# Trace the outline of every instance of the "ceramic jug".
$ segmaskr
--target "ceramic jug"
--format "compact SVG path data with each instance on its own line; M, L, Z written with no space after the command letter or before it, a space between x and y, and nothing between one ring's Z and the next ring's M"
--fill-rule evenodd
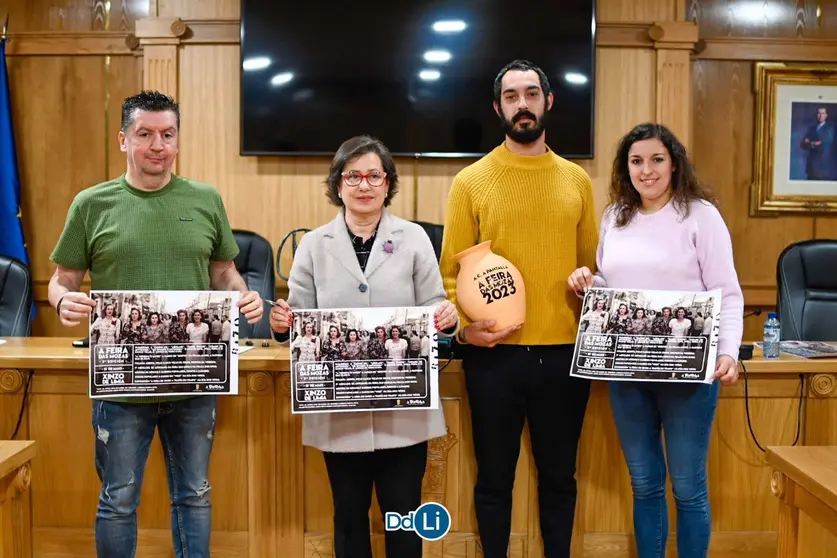
M491 250L491 240L476 245L455 255L454 259L459 265L456 286L459 307L471 321L486 320L494 320L495 324L489 330L498 331L513 326L522 324L525 320L526 309L525 288L521 273L511 262Z

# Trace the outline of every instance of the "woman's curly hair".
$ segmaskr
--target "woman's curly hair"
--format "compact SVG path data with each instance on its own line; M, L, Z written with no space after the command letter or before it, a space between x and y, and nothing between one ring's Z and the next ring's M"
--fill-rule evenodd
M716 206L716 200L708 187L701 182L687 154L686 149L673 133L664 124L644 123L638 125L622 138L618 146L612 169L609 199L617 227L622 227L628 224L641 206L641 198L631 181L629 167L629 156L631 147L638 141L657 139L664 145L672 161L672 200L676 210L684 218L688 217L691 202L695 200L704 200Z

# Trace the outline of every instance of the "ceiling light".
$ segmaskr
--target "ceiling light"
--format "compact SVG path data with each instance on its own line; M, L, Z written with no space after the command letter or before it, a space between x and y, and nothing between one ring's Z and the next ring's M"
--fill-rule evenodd
M271 84L275 86L279 86L289 83L293 78L293 73L289 72L284 72L274 75L271 80Z
M429 69L423 70L419 72L419 78L424 81L433 81L437 80L441 77L441 73L438 70Z
M433 62L437 62L441 63L448 62L451 58L451 53L446 50L429 50L424 53L424 57L425 61L433 63Z
M573 72L569 72L565 74L564 78L568 83L575 84L584 84L588 82L588 78L584 75L579 73Z
M268 67L271 62L269 58L265 57L251 57L243 61L242 66L245 71L252 71L264 69Z
M456 33L464 31L466 25L464 21L460 20L441 20L435 22L432 27L435 32L440 33Z

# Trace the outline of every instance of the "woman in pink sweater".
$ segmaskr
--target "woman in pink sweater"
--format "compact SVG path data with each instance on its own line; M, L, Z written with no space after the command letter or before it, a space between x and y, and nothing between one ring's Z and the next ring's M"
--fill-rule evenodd
M664 125L640 124L621 140L613 166L609 205L602 220L595 275L587 268L576 269L567 282L579 296L589 287L661 290L706 291L720 288L722 296L715 381L710 384L630 381L611 381L609 385L610 400L622 449L630 472L634 498L634 526L638 558L664 558L668 528L666 497L666 460L663 453L662 434L666 437L666 454L677 510L677 545L679 558L706 558L711 532L706 473L710 433L718 398L719 382L728 385L737 380L737 357L743 330L743 297L735 269L729 232L707 189L700 182L682 144Z

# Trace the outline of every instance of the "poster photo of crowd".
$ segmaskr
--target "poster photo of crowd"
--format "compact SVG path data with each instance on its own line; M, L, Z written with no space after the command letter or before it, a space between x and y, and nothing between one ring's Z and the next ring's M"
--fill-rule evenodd
M717 356L718 323L721 307L721 291L695 292L647 290L594 289L588 290L584 298L579 324L571 375L590 379L711 383Z
M238 394L238 292L214 291L91 291L91 298L97 303L90 316L89 331L90 360L89 365L89 394L91 398L161 395Z
M292 413L302 413L427 409L438 409L438 343L433 319L434 307L389 307L379 308L313 310L293 311L294 321L289 341L291 353Z

